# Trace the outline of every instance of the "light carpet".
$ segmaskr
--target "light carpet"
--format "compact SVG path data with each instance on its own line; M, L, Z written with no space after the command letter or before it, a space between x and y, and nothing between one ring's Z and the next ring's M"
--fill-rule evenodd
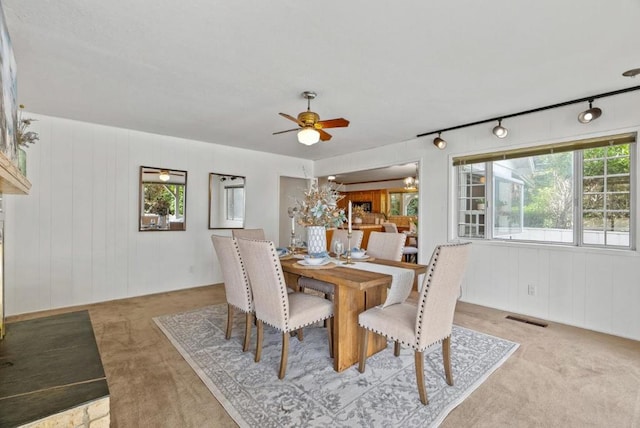
M284 381L277 378L281 349L281 333L265 325L262 359L258 364L254 362L256 328L253 328L252 348L243 354L244 314L235 316L232 339L225 341L226 303L187 312L153 318L156 323L235 421L242 427L389 427L436 426L442 422L448 413L467 397L520 346L513 342L460 327L454 325L451 347L454 386L448 386L445 381L440 344L425 352L425 380L429 402L425 407L420 403L416 383L413 350L404 348L399 357L394 357L392 345L368 359L365 374L359 373L356 365L340 373L334 372L329 354L326 329L319 325L305 328L303 342L291 338L287 371Z

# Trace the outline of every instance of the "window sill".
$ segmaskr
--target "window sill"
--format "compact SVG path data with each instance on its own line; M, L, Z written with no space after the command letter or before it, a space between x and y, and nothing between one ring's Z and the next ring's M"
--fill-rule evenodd
M490 247L527 248L540 250L559 251L563 251L577 253L592 254L611 255L627 257L640 257L640 253L635 249L607 248L579 246L564 244L541 243L531 242L515 241L493 240L489 240L477 238L459 238L451 241L471 241L475 245Z

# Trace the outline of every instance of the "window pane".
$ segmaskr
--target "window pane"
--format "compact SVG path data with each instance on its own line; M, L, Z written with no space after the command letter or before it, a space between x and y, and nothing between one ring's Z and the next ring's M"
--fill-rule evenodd
M485 163L478 164L462 165L458 167L458 237L468 237L483 238L485 235L485 189L486 180Z
M585 159L584 162L584 171L583 173L584 177L600 176L604 175L604 164L605 166L604 160L600 159L593 160L589 160ZM604 150L600 148L596 150Z
M630 178L628 174L624 176L608 177L607 180L607 191L612 192L630 192Z
M604 178L583 178L583 188L584 192L604 192Z
M506 239L553 242L573 242L573 153L561 153L493 162L494 178L494 237Z
M598 210L602 211L604 208L604 197L603 193L599 193L595 194L583 194L583 210L587 211L590 210Z
M622 145L584 150L584 155L583 218L583 240L585 244L612 246L629 246L630 240L630 203L631 197L630 168L631 164L629 155L630 145ZM600 187L599 178L587 178L595 175L601 175L604 186Z

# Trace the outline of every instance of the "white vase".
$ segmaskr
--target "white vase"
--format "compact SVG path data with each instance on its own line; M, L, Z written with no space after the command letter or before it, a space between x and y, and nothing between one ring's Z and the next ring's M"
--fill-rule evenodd
M306 226L307 234L307 252L310 254L321 253L327 251L326 229L322 226Z

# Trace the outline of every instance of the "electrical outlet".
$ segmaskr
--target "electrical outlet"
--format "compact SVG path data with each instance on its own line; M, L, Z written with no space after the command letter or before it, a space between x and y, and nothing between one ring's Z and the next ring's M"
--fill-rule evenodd
M528 295L531 296L535 296L537 293L537 288L536 286L532 284L528 284Z

